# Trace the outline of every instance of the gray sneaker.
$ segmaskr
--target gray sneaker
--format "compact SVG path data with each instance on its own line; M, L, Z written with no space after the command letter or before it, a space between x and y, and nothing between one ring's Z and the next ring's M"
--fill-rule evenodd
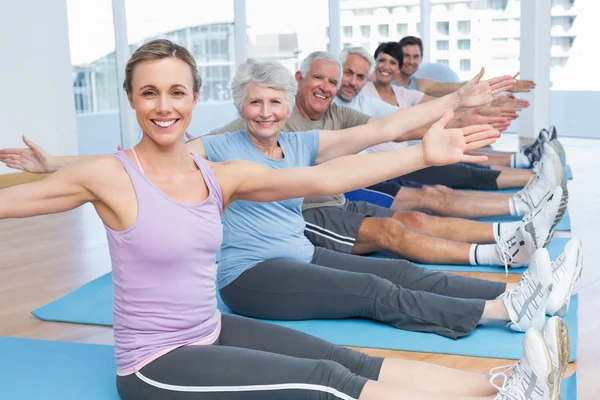
M581 242L578 238L574 238L568 241L563 252L553 264L553 289L548 299L546 309L546 313L551 316L557 316L564 317L568 310L573 289L576 283L582 274L583 262L583 251Z

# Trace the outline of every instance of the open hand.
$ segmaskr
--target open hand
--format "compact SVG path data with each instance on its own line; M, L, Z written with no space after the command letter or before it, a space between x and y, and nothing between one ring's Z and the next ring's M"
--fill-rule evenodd
M535 89L536 85L534 81L532 80L518 80L516 79L520 72L519 72L512 77L515 79L515 83L512 86L508 91L515 93L522 92L529 92L534 89Z
M483 81L481 79L486 71L483 67L480 72L472 79L463 85L457 92L459 100L459 108L468 108L481 106L492 101L494 94L505 91L511 88L515 82L513 78L507 75Z
M448 111L440 120L433 124L421 142L422 150L423 164L429 166L438 166L452 164L459 162L470 162L475 163L487 161L487 156L475 155L467 155L466 153L494 143L501 134L489 125L476 125L464 128L450 129L444 129L445 125L453 118L453 111Z
M481 107L477 107L467 114L460 119L460 126L465 127L475 125L480 125L484 124L491 125L495 129L502 131L506 130L510 124L509 120L502 117L486 116L479 114L480 108Z
M28 139L23 135L22 139L27 148L0 149L0 162L3 162L8 167L32 173L45 173L49 172L49 166L52 156L33 142Z
M504 118L510 121L518 118L517 108L509 105L500 106L496 106L491 103L487 104L479 109L479 114L490 117L499 117Z

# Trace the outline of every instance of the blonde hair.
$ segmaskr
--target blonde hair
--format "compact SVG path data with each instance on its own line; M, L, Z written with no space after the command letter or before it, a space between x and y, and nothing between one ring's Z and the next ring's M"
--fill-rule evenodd
M194 83L193 90L195 94L199 93L202 82L198 72L195 60L191 53L184 47L165 39L157 39L144 44L136 50L126 64L126 75L123 84L124 90L128 93L132 93L132 80L135 67L140 63L149 60L156 60L173 57L177 58L189 65L193 78Z

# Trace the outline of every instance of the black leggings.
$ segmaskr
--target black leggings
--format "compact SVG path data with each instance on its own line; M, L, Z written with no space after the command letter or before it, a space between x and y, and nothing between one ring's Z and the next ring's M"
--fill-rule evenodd
M470 333L478 324L482 316L486 300L495 299L505 291L506 284L454 275L425 269L405 260L372 258L341 253L317 247L311 264L289 259L274 259L265 261L246 271L230 284L219 291L223 300L233 312L246 316L276 320L329 319L358 317L367 318L386 323L399 329L430 332L456 339Z
M160 357L144 367L136 374L116 377L118 392L122 400L194 399L215 400L328 399L357 399L367 380L378 380L383 358L374 357L339 346L291 329L234 315L222 315L222 325L220 337L215 345L181 347Z
M430 167L399 177L403 180L407 180L429 185L444 185L456 189L487 190L498 190L497 179L502 171L493 170L486 166L480 166L475 164L461 163L456 164L436 167Z

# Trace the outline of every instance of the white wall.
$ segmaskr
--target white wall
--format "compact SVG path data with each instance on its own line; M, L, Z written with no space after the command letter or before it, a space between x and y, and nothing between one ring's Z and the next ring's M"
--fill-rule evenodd
M0 148L11 147L22 147L21 134L26 135L55 155L77 154L77 140L69 47L67 12L65 0L20 0L10 2L8 11L4 5L0 26L0 85L2 92L0 99L0 114L2 118L2 132L0 136ZM0 165L0 173L16 172Z

